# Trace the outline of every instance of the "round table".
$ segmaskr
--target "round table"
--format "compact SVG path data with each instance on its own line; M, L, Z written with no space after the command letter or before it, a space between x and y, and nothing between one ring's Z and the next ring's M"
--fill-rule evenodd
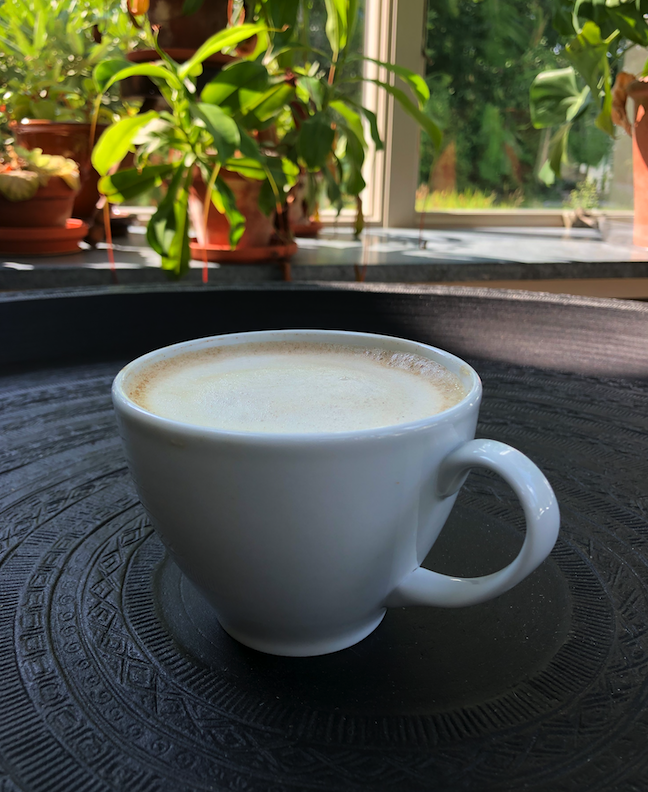
M386 790L641 790L648 785L648 307L637 303L462 288L281 284L225 288L171 287L87 289L0 295L0 404L3 432L0 477L0 790L128 790L132 792L238 790L249 792ZM123 364L142 352L185 338L278 326L340 328L400 335L443 347L467 359L483 377L484 395L478 434L514 445L534 460L550 479L562 512L561 534L551 557L526 581L494 601L463 609L392 609L376 632L352 649L313 659L267 656L238 644L223 632L206 604L166 555L140 506L124 460L110 401L110 381ZM524 517L512 491L497 476L473 472L425 566L450 574L479 575L495 570L514 557L522 541Z

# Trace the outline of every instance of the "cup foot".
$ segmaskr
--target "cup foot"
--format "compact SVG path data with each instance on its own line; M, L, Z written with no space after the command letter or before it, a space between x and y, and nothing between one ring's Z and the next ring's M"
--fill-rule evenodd
M219 622L223 629L233 638L248 647L269 654L281 656L308 657L328 654L342 650L357 644L372 633L381 624L387 610L383 610L378 617L349 632L318 640L291 641L281 640L276 641L249 635L232 627L218 617Z

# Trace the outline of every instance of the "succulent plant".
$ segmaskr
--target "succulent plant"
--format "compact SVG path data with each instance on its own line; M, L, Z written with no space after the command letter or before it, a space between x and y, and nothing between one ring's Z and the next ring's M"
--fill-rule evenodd
M20 147L5 146L5 154L0 161L0 195L10 201L26 201L33 197L41 186L45 186L51 177L59 177L74 191L78 190L80 186L78 167L76 161L57 155L44 155L41 149L26 150Z

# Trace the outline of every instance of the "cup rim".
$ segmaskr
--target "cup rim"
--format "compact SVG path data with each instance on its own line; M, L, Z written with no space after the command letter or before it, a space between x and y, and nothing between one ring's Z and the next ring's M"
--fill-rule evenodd
M135 358L120 370L112 384L112 397L115 408L151 427L195 437L207 437L240 442L291 443L347 441L373 437L384 437L416 432L455 420L460 414L480 404L482 393L482 382L475 369L458 356L431 345L397 336L363 332L298 328L236 332L187 340L158 348ZM379 427L359 429L341 432L309 432L293 433L238 431L202 426L160 416L140 406L126 394L124 386L126 378L137 368L160 357L172 357L185 350L205 348L224 341L227 346L246 343L322 339L321 343L345 343L355 338L363 342L372 341L376 346L391 347L396 351L408 351L420 354L419 350L426 350L433 353L433 358L470 383L466 395L456 404L439 413L417 420ZM346 344L359 346L366 344Z

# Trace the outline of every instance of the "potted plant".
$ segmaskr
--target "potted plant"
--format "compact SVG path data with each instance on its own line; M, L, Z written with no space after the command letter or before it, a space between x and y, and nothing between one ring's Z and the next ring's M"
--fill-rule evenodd
M129 0L129 9L136 17L146 13L151 23L159 29L158 46L165 51L195 50L202 45L209 36L225 28L229 23L231 0L210 0L206 4L201 0Z
M138 48L127 53L125 58L134 63L154 62L159 58L158 49L162 51L177 62L182 63L189 59L210 36L227 27L230 21L230 15L234 13L232 0L211 0L207 5L198 0L126 0L126 9L135 27L142 31L150 23L157 31L157 48L140 41ZM154 82L144 75L133 75L121 82L121 95L126 98L142 100L147 110L156 108L160 101L160 94ZM199 89L218 73L223 65L233 60L232 56L214 52L202 65L203 71L197 82Z
M150 77L158 85L168 105L169 111L152 111L118 123L105 132L92 155L96 169L105 176L99 186L112 201L127 200L164 179L170 183L167 194L148 227L148 242L161 254L164 268L181 275L189 263L188 212L196 171L206 187L194 216L197 233L206 235L211 212L226 216L230 247L234 252L244 240L245 220L231 180L259 181L258 206L266 216L277 209L277 225L285 243L291 236L285 221L286 195L300 173L321 174L332 203L340 210L345 195L351 197L357 205L356 231L362 229L362 168L368 146L365 134L365 123L377 148L382 147L375 116L346 93L348 86L365 79L349 66L367 60L351 50L358 3L346 0L327 6L330 20L336 23L327 26L331 55L316 50L303 38L300 26L308 27L306 2L285 3L278 0L261 0L252 11L255 22L234 26L211 37L188 61L179 65L158 48L159 62L124 67L122 62L105 62L94 69L97 86L105 89L136 74ZM404 82L413 91L414 101L401 88L378 80L370 80L392 95L438 144L441 132L421 110L430 93L421 77L394 64L377 62ZM227 66L198 93L196 83L204 63L213 53L236 48L242 42L255 42L245 55ZM109 176L109 172L131 147L136 149L136 168ZM170 161L155 161L163 149ZM195 221L202 208L203 223Z
M223 31L213 36L185 63L179 64L160 51L159 63L137 64L125 67L121 61L105 61L95 68L95 81L101 91L135 74L148 76L156 82L167 104L166 111L153 110L115 123L102 135L93 153L94 166L103 177L99 185L110 202L129 200L164 181L167 185L165 196L148 224L147 237L149 244L161 255L163 268L177 275L185 273L190 261L189 207L192 191L198 208L196 230L204 238L211 207L226 219L226 251L236 251L246 231L245 207L237 199L238 190L232 183L242 181L259 191L253 207L269 217L286 191L294 182L296 169L290 162L263 152L250 132L217 103L204 101L195 91L195 83L203 63L211 55L265 30L265 26L248 24ZM135 149L135 168L110 173L130 149ZM259 117L266 119L281 108L257 107ZM234 94L239 89L235 85L230 93Z
M355 37L359 8L358 0L341 0L326 3L325 32L329 49L325 51L312 45L312 2L306 0L286 4L281 0L258 0L253 6L254 19L266 21L269 41L264 60L271 74L283 73L292 77L296 94L290 99L289 110L278 118L279 152L300 167L301 179L295 187L290 207L296 224L304 224L315 211L319 183L324 183L330 203L340 212L345 200L356 205L355 231L359 233L363 226L361 194L366 185L362 173L368 147L367 134L371 135L376 151L384 148L375 115L356 98L353 88L364 82L371 82L392 96L429 136L437 150L442 142L439 127L422 111L429 98L429 90L422 77L396 64L371 59L361 55L361 45ZM366 78L362 67L368 60L385 69L397 78L398 84ZM209 95L209 85L203 93Z
M6 144L0 158L0 248L2 252L15 254L66 253L78 250L78 243L88 229L80 220L71 220L74 199L80 188L78 166L73 160L57 156L44 155L40 149L30 151Z
M93 145L103 129L126 111L116 89L105 93L97 104L97 93L92 77L93 68L103 60L116 58L122 49L138 39L139 35L121 9L119 0L34 0L28 3L17 0L0 0L0 74L7 127L19 145L29 148L40 148L47 154L69 157L78 162L82 187L75 201L74 214L79 217L90 217L98 198L97 184L98 174L92 169L90 158Z
M535 128L553 130L546 161L540 173L542 179L550 183L561 174L561 168L568 158L569 133L576 121L589 112L597 128L614 138L614 124L623 126L630 135L632 130L625 111L626 97L631 96L636 100L638 109L634 126L635 244L648 245L648 122L646 115L648 96L646 83L634 76L618 71L620 61L630 46L648 46L648 4L643 0L623 0L603 2L576 0L555 0L554 27L565 39L564 55L571 66L538 74L530 88L530 103L532 120Z

